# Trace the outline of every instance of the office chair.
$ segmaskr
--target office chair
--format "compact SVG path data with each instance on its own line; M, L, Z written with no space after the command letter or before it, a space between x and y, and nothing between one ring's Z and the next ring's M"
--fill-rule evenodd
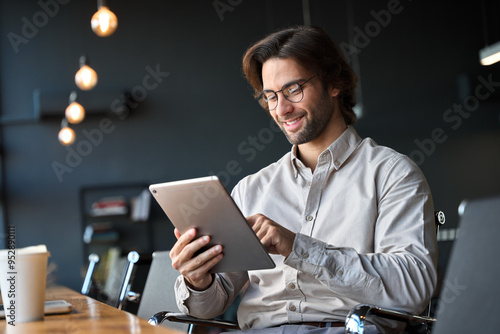
M131 280L133 271L135 264L139 261L140 257L136 251L130 251L127 256L127 263L123 273L120 288L120 292L116 303L116 307L120 310L122 310L124 305L126 301L126 296L127 296L131 286ZM135 297L134 299L140 298L137 293L132 293L131 296Z
M407 334L417 334L428 333L428 324L434 323L435 319L428 316L413 315L408 313L382 308L374 305L364 304L360 304L351 310L346 318L345 334L364 334L364 322L367 316L379 316L387 319L403 321L408 324L407 329L410 330ZM154 314L148 321L151 325L160 326L166 320L173 322L189 323L188 334L193 333L193 325L215 327L232 330L240 329L237 323L233 322L216 319L200 319L181 313L174 313L166 311L162 311ZM445 223L445 214L441 211L435 211L435 220L436 234L438 233L439 227ZM424 313L430 314L430 304ZM175 272L176 278L179 274Z
M152 257L151 254L140 254L136 251L132 251L127 254L126 260L121 277L119 287L119 293L115 305L118 309L126 311L133 314L137 314L138 309L140 302L142 299L142 295L152 261Z
M94 253L91 253L88 258L89 260L89 264L84 280L81 290L82 295L89 295L92 284L92 278L95 271L96 266L100 259L98 255Z
M169 251L157 251L152 254L152 261L142 295L140 301L137 313L138 317L148 320L153 314L159 310L173 310L177 309L174 291L174 284L179 274L172 266ZM186 323L170 323L169 327L186 332L190 325Z

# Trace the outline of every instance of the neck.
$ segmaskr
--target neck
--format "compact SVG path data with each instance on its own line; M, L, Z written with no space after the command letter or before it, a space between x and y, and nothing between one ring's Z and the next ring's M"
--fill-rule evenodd
M336 140L340 137L347 127L341 115L338 115L335 119L331 118L330 122L332 126L325 128L324 132L317 138L309 142L302 144L298 145L297 150L297 156L305 166L309 168L314 172L316 167L319 155L325 150Z

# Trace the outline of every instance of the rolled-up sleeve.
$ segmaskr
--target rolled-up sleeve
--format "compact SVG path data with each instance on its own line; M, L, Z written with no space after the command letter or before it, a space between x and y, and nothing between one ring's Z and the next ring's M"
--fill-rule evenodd
M178 277L175 283L175 293L178 308L182 313L189 314L198 318L209 319L221 315L234 300L241 289L248 279L246 272L237 273L216 274L210 287L202 291L197 291L192 289L187 286L182 275Z

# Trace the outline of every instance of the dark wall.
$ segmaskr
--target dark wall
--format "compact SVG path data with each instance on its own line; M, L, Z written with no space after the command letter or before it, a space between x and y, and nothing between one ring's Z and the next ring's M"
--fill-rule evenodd
M241 73L241 56L251 43L277 28L303 23L302 1L226 1L111 1L110 6L120 19L117 32L109 38L99 38L90 31L90 18L97 8L93 1L2 1L0 10L1 54L1 110L6 215L4 223L17 226L16 240L19 247L45 242L51 252L59 283L75 288L81 285L80 268L83 263L82 224L78 196L83 187L142 183L147 184L217 173L231 189L239 179L276 160L289 150L289 145L281 134L272 131L269 118L252 99L251 91ZM481 11L478 1L436 3L431 1L352 1L352 22L345 2L310 0L311 24L323 26L359 66L364 114L357 126L358 132L409 155L421 166L432 188L436 207L447 211L449 228L457 225L457 207L462 199L493 194L500 192L499 113L496 92L500 78L498 65L481 69L477 51L484 46ZM62 116L39 120L35 115L33 94L36 89L43 96L58 95L64 106L71 91L77 89L73 80L81 54L86 54L99 76L98 86L87 94L93 103L109 109L123 90L133 91L139 102L126 119L104 115L90 116L75 128L78 138L69 149L60 145L57 138ZM156 208L154 212L154 249L169 249L173 242L171 226ZM144 82L153 83L151 72L157 72L157 86L146 90ZM25 30L26 22L39 22L36 31ZM111 126L105 134L100 127L106 117ZM43 21L44 4L50 4L47 20ZM12 42L13 33L24 41L16 45ZM57 174L53 165L69 167ZM95 134L93 143L84 133Z

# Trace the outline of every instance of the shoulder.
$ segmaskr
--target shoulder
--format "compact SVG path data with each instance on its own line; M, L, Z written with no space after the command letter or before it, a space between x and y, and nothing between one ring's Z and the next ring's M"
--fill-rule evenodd
M254 187L262 184L266 184L270 182L276 175L289 172L292 168L291 163L291 153L289 152L286 154L277 161L261 169L255 173L247 176L240 180L236 186L236 188L241 187Z
M377 144L374 140L366 137L358 148L358 152L357 156L360 164L365 164L366 171L372 171L378 184L383 187L391 187L398 183L412 184L416 186L420 184L426 185L427 182L422 172L415 162L405 155L391 148Z
M357 155L367 163L373 164L382 167L383 170L388 171L395 168L406 169L419 170L419 167L407 156L387 146L379 145L372 139L368 137L362 141L357 150Z
M291 153L289 152L277 161L261 169L255 173L247 176L240 180L233 189L231 194L237 203L241 201L247 194L251 194L255 195L261 192L278 178L280 179L288 175L292 175L294 173L291 160Z

